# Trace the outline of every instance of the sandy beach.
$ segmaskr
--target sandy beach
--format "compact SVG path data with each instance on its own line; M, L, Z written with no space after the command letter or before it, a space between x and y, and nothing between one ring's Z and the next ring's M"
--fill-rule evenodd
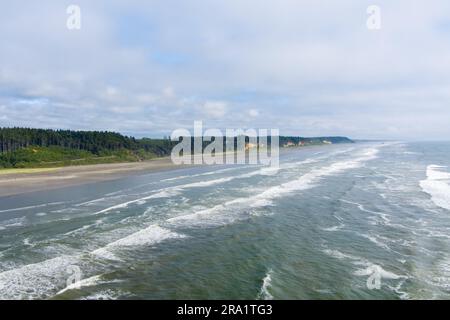
M46 169L16 170L6 170L2 173L0 170L0 197L15 195L30 192L60 188L102 181L118 179L129 175L142 174L158 171L182 168L184 166L178 166L173 164L170 158L161 158L148 161L128 163L98 164L94 165L76 166Z

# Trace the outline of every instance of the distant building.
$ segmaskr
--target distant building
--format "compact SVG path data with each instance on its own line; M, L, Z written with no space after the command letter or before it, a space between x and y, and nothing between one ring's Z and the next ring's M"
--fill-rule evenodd
M325 144L331 144L333 143L327 140L323 140L322 142Z
M296 145L292 142L290 141L289 141L283 146L286 147L292 147Z
M245 148L247 150L254 148L255 148L259 145L251 143L246 143Z

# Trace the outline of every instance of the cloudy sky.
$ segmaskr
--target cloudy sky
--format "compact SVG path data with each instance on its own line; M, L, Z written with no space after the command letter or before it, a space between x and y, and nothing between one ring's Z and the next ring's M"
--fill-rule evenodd
M435 140L450 139L450 0L420 0L374 1L356 0L327 1L275 0L242 0L80 1L19 1L0 1L0 126L25 126L29 127L112 130L131 135L156 137L170 134L176 128L191 128L194 120L203 120L206 127L231 128L279 128L282 135L343 135L355 138L374 138ZM68 15L65 10L71 3L81 7L81 30L69 30L66 26ZM368 7L374 3L381 8L381 30L369 30L366 25Z

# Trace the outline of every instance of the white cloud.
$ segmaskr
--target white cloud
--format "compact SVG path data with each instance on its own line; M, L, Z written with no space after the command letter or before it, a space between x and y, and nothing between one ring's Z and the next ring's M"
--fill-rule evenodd
M213 118L220 118L225 116L227 112L227 103L222 101L208 101L203 104L203 105L201 109L208 117Z
M173 88L171 87L167 87L165 88L164 88L162 93L164 97L170 99L175 97L175 92Z
M366 9L369 4L356 0L277 1L239 0L210 1L206 0L176 1L176 6L160 0L146 4L135 0L120 2L79 0L83 21L81 30L69 32L65 25L66 3L46 0L37 3L19 0L2 7L0 14L0 103L5 106L0 126L22 125L40 127L86 128L166 135L174 128L191 125L194 120L204 116L215 124L224 126L279 127L282 133L305 135L334 134L350 135L354 137L432 139L450 136L450 127L440 119L449 119L450 56L450 2L442 0L427 2L417 0L377 1L382 10L382 30L374 32L366 29ZM18 103L18 98L31 103Z
M119 107L113 107L112 106L111 111L119 114L128 114L137 113L142 110L140 107L132 106L123 106Z
M248 110L248 115L251 117L258 117L259 115L259 111L256 109L252 109Z

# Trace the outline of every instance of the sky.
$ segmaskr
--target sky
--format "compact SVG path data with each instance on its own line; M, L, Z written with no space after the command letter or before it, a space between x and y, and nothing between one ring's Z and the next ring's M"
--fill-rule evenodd
M281 135L318 136L339 135L360 139L431 140L450 140L450 0L400 0L394 1L336 0L164 0L158 1L72 0L10 1L0 0L0 127L25 127L85 130L109 130L135 136L162 137L179 128L192 128L194 121L203 121L205 128L256 128L279 129ZM367 7L375 4L381 9L380 20L381 29L372 30L367 27ZM68 5L77 5L81 11L81 29L67 29Z

